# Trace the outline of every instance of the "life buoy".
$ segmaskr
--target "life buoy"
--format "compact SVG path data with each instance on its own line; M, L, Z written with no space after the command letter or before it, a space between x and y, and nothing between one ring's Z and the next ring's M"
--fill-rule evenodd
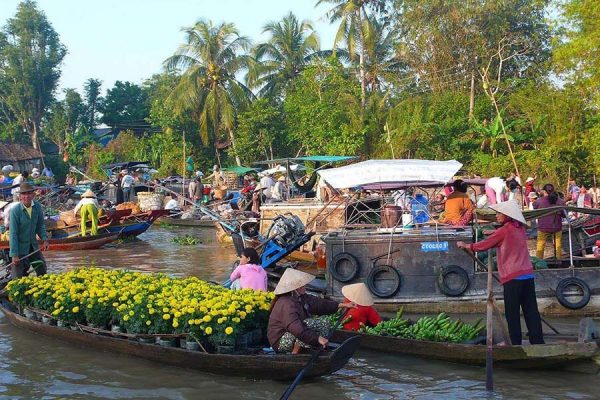
M381 265L373 268L370 272L367 278L367 286L374 295L381 298L388 298L393 296L397 293L401 286L401 275L394 267L387 265Z
M441 292L448 296L454 297L462 295L467 289L469 287L470 281L468 274L462 267L455 265L450 265L442 267L438 276L438 287Z
M342 252L334 256L332 260L332 264L329 269L333 278L340 282L344 283L352 281L358 274L360 270L360 265L357 259L351 254L346 252Z
M556 296L560 304L566 308L575 310L580 309L584 307L589 303L591 296L591 292L589 287L587 283L581 279L574 277L569 277L561 280L558 284L556 290ZM568 299L567 296L571 294L568 292L568 288L573 286L578 287L581 291L581 299L575 302Z

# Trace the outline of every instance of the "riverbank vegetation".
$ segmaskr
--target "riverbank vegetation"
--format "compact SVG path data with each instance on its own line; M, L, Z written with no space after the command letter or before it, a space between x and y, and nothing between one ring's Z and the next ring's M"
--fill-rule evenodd
M264 23L265 42L255 44L231 23L217 23L197 17L183 31L181 46L165 50L164 68L140 84L120 81L101 94L102 82L90 77L82 94L71 88L57 94L60 64L67 50L41 9L32 1L24 1L0 33L0 139L28 143L45 150L52 143L61 155L54 170L65 170L67 164L77 165L100 178L100 164L135 159L150 161L163 176L183 172L183 160L191 154L197 169L208 170L214 163L251 165L253 161L303 154L359 155L363 158L418 158L457 159L464 163L467 172L491 176L515 172L511 151L521 175L537 175L563 185L569 175L589 179L600 172L600 11L593 0L438 1L434 0L318 0L330 8L325 17L338 28L334 43L323 43L310 21L301 21L292 13ZM94 128L103 122L121 134L106 145L100 144Z

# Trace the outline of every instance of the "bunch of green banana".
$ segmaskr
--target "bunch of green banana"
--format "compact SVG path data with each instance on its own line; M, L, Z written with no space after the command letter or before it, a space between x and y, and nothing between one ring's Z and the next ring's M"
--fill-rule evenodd
M475 338L484 327L480 320L474 325L465 323L460 320L452 320L447 314L443 313L438 314L435 318L430 316L423 317L411 324L409 320L402 318L402 310L400 310L395 318L382 322L373 328L362 326L360 332L377 335L388 335L410 339L445 342L461 343Z

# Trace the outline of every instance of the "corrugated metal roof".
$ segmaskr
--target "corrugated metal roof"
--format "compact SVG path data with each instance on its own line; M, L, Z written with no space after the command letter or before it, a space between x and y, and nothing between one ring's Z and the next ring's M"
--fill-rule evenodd
M37 159L41 159L41 155L40 152L32 147L26 145L13 143L0 143L0 162L13 162L29 160Z

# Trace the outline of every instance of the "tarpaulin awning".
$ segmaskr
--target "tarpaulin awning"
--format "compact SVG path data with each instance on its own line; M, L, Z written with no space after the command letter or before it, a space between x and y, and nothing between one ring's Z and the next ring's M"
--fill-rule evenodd
M242 175L246 174L250 172L256 171L256 169L242 166L229 166L231 167L227 167L223 168L223 171L233 172L237 174L238 175Z
M543 208L532 210L522 210L523 214L526 220L530 220L540 218L549 215L555 214L559 212L569 211L578 213L583 214L596 215L600 215L600 209L588 208L583 208L572 206L552 206L554 207ZM487 208L480 209L476 209L476 213L482 216L487 216L495 215L497 211Z
M314 156L309 156L289 158L284 158L276 159L254 162L255 165L276 164L283 164L289 162L307 161L320 162L325 162L330 163L347 161L359 158L355 156L330 156L316 155Z
M370 160L341 167L321 170L317 172L328 184L337 189L360 187L365 185L391 183L408 186L419 182L423 182L444 184L450 181L463 165L459 161L453 160L444 161L428 160L406 159L402 160Z

